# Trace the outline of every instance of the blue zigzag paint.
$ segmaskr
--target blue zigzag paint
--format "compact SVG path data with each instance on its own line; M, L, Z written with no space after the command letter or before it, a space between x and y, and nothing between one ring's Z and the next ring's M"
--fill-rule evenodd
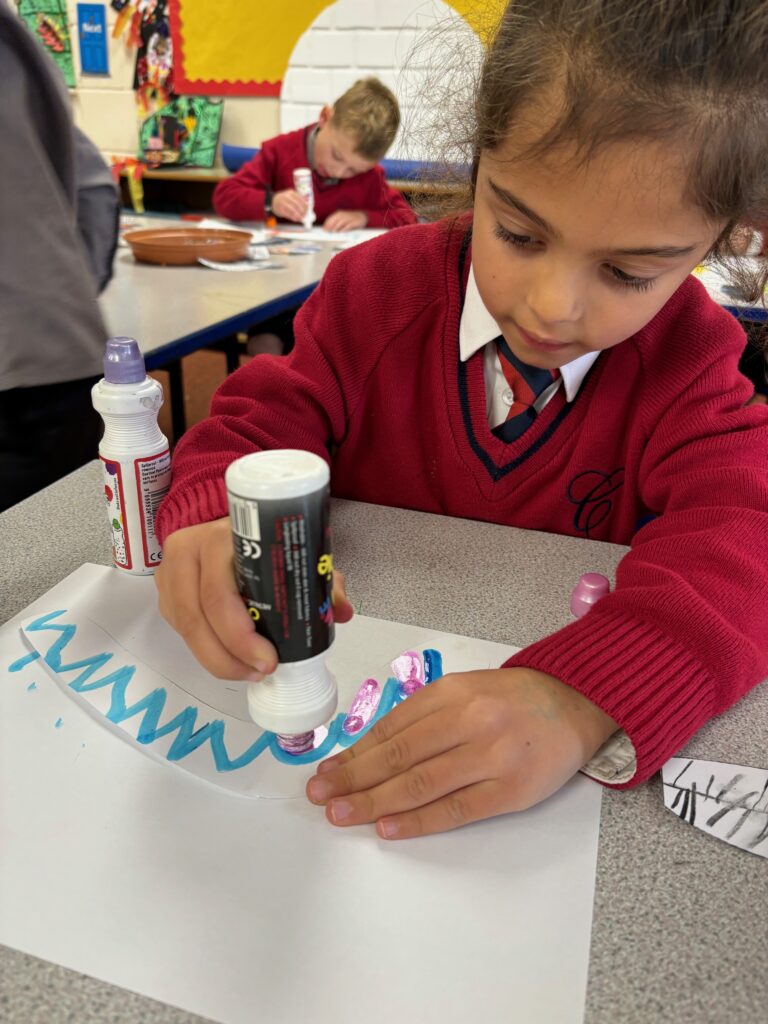
M91 678L113 659L114 654L105 652L67 664L63 663L62 652L77 633L77 625L53 621L68 612L64 609L40 616L26 627L29 632L53 631L59 634L45 654L43 660L57 675L81 669L80 674L66 685L79 694L111 685L110 706L105 717L114 724L119 724L138 714L144 714L135 739L144 746L176 731L176 735L166 755L169 761L178 762L205 743L209 744L216 769L222 773L244 768L268 749L277 760L287 764L305 764L320 760L330 754L335 746L347 747L353 744L398 703L402 701L399 684L393 677L387 680L377 712L365 728L351 737L341 729L347 714L339 713L330 723L327 736L318 747L300 755L287 754L278 744L275 733L265 732L239 756L231 757L225 743L225 722L217 718L196 728L198 709L189 705L162 726L160 721L167 697L166 688L159 687L132 704L127 703L127 689L136 671L135 665L122 665L98 679ZM428 649L423 652L426 683L442 677L442 658L439 651ZM9 672L17 672L41 656L35 651L21 657L8 666Z

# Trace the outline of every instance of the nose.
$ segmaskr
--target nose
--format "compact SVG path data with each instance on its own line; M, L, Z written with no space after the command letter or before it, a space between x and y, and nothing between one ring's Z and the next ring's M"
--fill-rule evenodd
M538 321L542 333L547 334L550 328L562 324L573 324L581 319L583 310L584 283L573 266L562 260L548 258L543 254L537 259L531 260L528 266L529 271L527 294L527 305Z

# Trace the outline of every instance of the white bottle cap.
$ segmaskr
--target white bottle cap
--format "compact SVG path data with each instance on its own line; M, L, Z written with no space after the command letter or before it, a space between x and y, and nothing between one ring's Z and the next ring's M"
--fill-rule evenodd
M263 682L248 684L248 708L252 719L263 728L277 733L294 735L312 730L327 722L334 713L337 706L337 687L335 678L325 666L325 653L298 662L280 663L273 674L265 678Z
M301 496L318 490L328 485L330 478L329 466L322 458L310 452L293 449L280 449L257 452L239 458L228 467L225 474L225 481L227 490L239 497L267 500L277 500Z

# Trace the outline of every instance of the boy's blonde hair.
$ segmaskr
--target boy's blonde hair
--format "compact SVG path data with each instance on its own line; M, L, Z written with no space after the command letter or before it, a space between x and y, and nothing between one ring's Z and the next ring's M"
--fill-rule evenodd
M368 160L377 161L384 156L395 138L400 122L399 106L395 96L384 84L374 77L357 80L335 103L332 118L335 127L351 136L355 141L355 153Z

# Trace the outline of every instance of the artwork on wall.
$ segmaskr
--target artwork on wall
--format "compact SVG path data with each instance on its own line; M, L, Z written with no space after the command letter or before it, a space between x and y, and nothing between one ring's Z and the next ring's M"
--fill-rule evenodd
M237 0L219 0L215 9L186 0L169 0L170 25L177 58L177 90L182 93L224 95L279 96L283 75L295 43L322 11L332 5L332 0L294 0L289 4L269 0L258 4L244 4Z
M75 79L71 41L69 31L66 0L19 0L18 6L19 14L60 68L67 86L71 88L75 87Z
M136 58L133 85L141 109L146 111L156 104L165 104L173 95L173 49L167 11L167 0L111 0L111 6L118 14L113 31L113 38L124 36L127 47L136 47Z
M109 75L107 37L106 10L103 4L95 3L77 3L77 12L78 34L81 70L82 74Z
M139 156L150 168L171 165L209 168L213 167L222 119L223 103L203 97L174 97L169 102L152 113L141 122L139 133Z
M176 63L176 88L179 93L252 96L279 96L290 59L298 41L326 9L334 6L333 0L293 0L289 5L282 0L263 0L259 3L245 4L240 0L219 0L215 5L199 3L194 0L168 0L171 27ZM488 37L489 29L503 9L503 0L490 0L480 5L475 0L453 0L448 5L456 11L483 40ZM413 0L414 10L425 5Z

